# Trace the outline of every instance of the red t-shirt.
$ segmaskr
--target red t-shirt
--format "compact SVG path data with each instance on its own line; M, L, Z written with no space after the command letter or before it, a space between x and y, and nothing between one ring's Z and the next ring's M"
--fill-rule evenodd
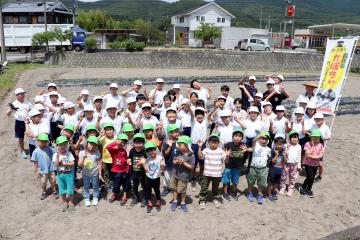
M112 158L112 167L111 171L114 172L128 172L129 170L129 166L127 161L128 159L127 153L125 149L121 148L119 148L117 140L107 145L106 147L110 154Z

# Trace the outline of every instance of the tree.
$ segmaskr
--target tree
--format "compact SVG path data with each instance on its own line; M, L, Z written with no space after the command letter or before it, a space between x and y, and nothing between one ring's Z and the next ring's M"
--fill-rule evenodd
M196 31L195 29L194 35L196 39L200 39L201 40L203 44L213 44L214 39L222 37L221 36L221 29L218 27L214 26L214 24L205 23L201 23L201 25Z
M55 40L57 40L59 41L61 46L62 46L62 43L69 40L69 42L72 38L73 33L72 32L71 30L64 30L64 31L57 27L51 30L52 31L53 31L54 36Z
M32 45L35 46L41 46L47 43L47 42L54 41L55 39L54 31L49 31L45 32L40 32L33 35L32 40Z

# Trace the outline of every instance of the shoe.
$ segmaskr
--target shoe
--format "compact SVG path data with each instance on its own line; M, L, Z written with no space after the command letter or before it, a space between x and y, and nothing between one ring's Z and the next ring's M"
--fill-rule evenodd
M23 159L27 159L28 157L28 156L25 151L23 151L21 152L21 156Z
M303 187L299 187L299 192L301 196L303 196L307 194L307 192L304 188L303 190Z
M283 189L280 189L279 193L280 195L284 195L285 193L285 189L281 188Z
M321 181L322 179L322 177L321 176L317 176L314 180L315 183L317 183Z
M161 197L165 197L169 194L170 190L164 188L164 189L161 193Z
M159 199L156 203L156 208L157 212L160 212L161 210L161 203Z
M39 199L44 200L45 199L47 195L46 192L44 192L41 194L41 198Z
M90 207L91 205L91 203L89 199L85 199L84 202L86 207Z
M232 192L234 193L231 193L232 198L236 201L238 201L238 196L237 192Z
M287 194L285 195L288 196L290 196L288 197L292 196L293 192L293 190L288 190Z
M205 210L206 208L206 203L203 201L204 202L200 202L200 208L201 210Z
M278 200L278 197L276 192L273 192L271 193L273 200L277 201L275 200Z
M247 194L247 198L249 202L253 202L254 201L254 197L252 193L251 192Z
M190 182L192 183L191 184L192 192L196 192L197 191L196 186L196 181L194 180Z
M131 200L130 205L132 207L136 205L138 202L137 198L132 198L132 202Z
M227 200L227 201L231 201L231 199L229 195L227 194L229 193L223 193L223 198Z
M308 197L310 198L314 198L314 195L312 191L308 191L307 194Z
M146 206L146 200L144 198L141 202L141 206L142 208Z
M67 204L63 204L62 208L62 212L66 212L68 208L68 205Z
M275 198L274 200L273 195L268 195L267 198L269 201L275 201Z
M59 196L58 192L53 192L52 194L54 198L54 199L58 199L59 197Z
M177 202L174 202L174 200L171 204L171 211L175 211L177 207Z
M258 194L257 197L257 203L261 205L263 202L263 196Z
M220 207L220 204L218 200L216 199L214 199L213 202L215 207L218 208Z
M75 211L75 205L70 205L68 208L68 210L72 212Z
M153 206L146 205L148 206L146 206L146 211L147 213L151 213Z
M117 198L118 197L114 194L112 194L109 200L110 203L113 203Z
M183 212L188 212L188 209L185 203L182 203L181 206L181 210L182 208Z
M127 197L123 197L121 200L120 205L123 206L125 205L127 201Z
M94 198L93 201L93 206L97 206L98 204L98 198Z

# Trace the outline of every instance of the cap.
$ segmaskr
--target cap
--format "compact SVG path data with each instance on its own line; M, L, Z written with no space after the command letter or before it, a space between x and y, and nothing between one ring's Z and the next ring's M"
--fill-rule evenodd
M304 108L300 107L297 107L295 110L295 114L304 114L305 110L304 112Z
M67 142L68 142L68 139L64 136L60 136L56 138L56 143L57 145L60 144Z
M228 117L232 115L230 110L222 110L220 113L220 117Z
M314 109L316 109L316 104L314 102L310 101L307 105L307 108Z
M149 102L145 102L144 104L143 102L142 109L145 108L151 108L151 104Z
M166 129L168 133L169 133L180 128L177 124L168 124Z
M45 110L45 107L41 104L35 104L34 107L34 109L40 111L41 110Z
M37 137L37 140L42 141L49 141L49 137L47 133L39 133Z
M156 81L156 83L164 83L164 79L160 78L157 78Z
M57 91L53 91L48 94L50 96L59 96L58 92Z
M255 106L250 106L249 111L250 112L254 112L259 113L259 109Z
M118 105L114 102L107 102L106 106L106 110L111 108L115 108L118 109Z
M53 87L57 88L57 85L54 83L49 83L48 85L48 89L49 87Z
M180 143L191 144L192 142L191 138L185 135L181 135L183 136L179 136L177 140L177 143Z
M249 80L255 80L256 82L256 77L253 75L249 77Z
M150 123L146 123L148 124L144 124L143 127L143 131L150 130L154 130L154 125Z
M274 139L279 138L281 138L285 140L285 135L281 133L277 133L274 137Z
M262 137L270 138L270 133L267 131L263 131L261 132L260 132L259 136Z
M304 97L300 97L299 102L300 103L304 103L308 104L309 101L308 98Z
M218 96L217 99L224 99L226 102L227 98L221 95L222 96Z
M86 126L86 132L91 130L95 130L98 131L95 125L94 124L90 124Z
M200 111L204 113L207 111L202 107L198 107L196 108L195 109L195 113L196 111Z
M61 97L57 100L57 104L64 104L66 102L66 98L62 97Z
M94 112L94 107L92 105L88 104L86 106L85 104L83 111L85 112L86 111L90 111Z
M110 88L118 88L118 84L116 83L111 83L109 87Z
M126 134L120 133L122 134L118 134L117 137L118 140L124 140L128 141L128 136Z
M318 129L313 129L311 132L310 136L313 137L321 137L321 131Z
M35 96L34 101L35 103L40 102L44 102L45 100L43 95L37 95L39 96Z
M100 96L95 96L93 100L95 102L97 100L102 100L104 99Z
M263 101L265 102L262 102L262 105L263 107L268 105L272 106L271 102L267 101Z
M139 93L136 97L136 100L142 99L146 99L145 95L143 93Z
M210 140L211 139L215 139L219 141L219 137L218 134L209 134L211 135L207 138Z
M180 84L174 84L173 87L173 89L180 89Z
M269 84L275 84L275 82L271 77L270 79L266 81L267 86Z
M181 102L181 105L185 104L189 104L190 103L190 99L186 98L183 98Z
M275 112L276 111L285 111L285 107L283 105L280 105L276 106Z
M66 124L64 128L64 130L70 130L70 131L74 132L74 125L70 124Z
M122 132L129 132L134 131L134 128L132 124L130 123L124 123L122 127Z
M81 91L81 95L89 95L89 91L85 89Z
M304 82L303 86L307 86L311 87L316 88L318 87L317 83L314 81L309 81L305 83Z
M156 145L153 141L150 141L146 142L144 146L145 150L151 149L155 148L155 150L157 146Z
M258 92L258 93L255 94L255 97L258 97L263 98L263 94Z
M89 142L93 143L98 144L98 138L95 136L90 136L87 138L87 142Z
M15 95L17 95L21 93L26 93L26 91L21 88L17 88L16 90L15 88Z
M133 97L129 97L126 99L126 103L128 104L136 102L136 99Z
M177 112L176 108L172 107L170 107L166 109L166 113L170 111L172 111L176 113Z
M241 133L243 136L243 130L240 128L238 127L233 129L233 134L237 133Z
M324 115L321 113L315 113L314 118L315 119L324 119Z
M136 139L143 139L145 142L145 137L143 133L136 133L133 137L134 141Z
M40 115L41 113L41 112L35 109L31 110L30 110L28 114L30 118L36 116L36 115Z
M102 129L104 129L108 127L110 127L114 129L114 127L113 123L109 122L105 122L102 127L104 128Z
M133 84L136 85L142 86L142 82L139 80L135 80Z
M282 81L284 81L284 76L282 75L278 75L277 78L278 78Z
M64 103L64 108L65 110L71 108L75 107L75 104L69 101L68 101Z
M299 135L297 131L294 129L292 129L289 133L288 135L291 136L295 134Z

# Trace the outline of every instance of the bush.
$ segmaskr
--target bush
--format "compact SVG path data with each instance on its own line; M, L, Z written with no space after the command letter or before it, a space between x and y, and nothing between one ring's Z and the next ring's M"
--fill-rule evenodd
M92 38L86 38L84 43L86 48L89 49L95 49L96 47L96 39Z
M350 72L360 74L360 67L353 67L355 68L351 68Z
M120 49L124 48L124 46L123 42L118 41L115 41L111 42L108 44L109 48L114 49Z
M128 40L124 41L115 41L108 44L108 46L112 49L127 49L125 50L131 52L136 51L143 51L145 44L142 42L137 42L133 40Z

